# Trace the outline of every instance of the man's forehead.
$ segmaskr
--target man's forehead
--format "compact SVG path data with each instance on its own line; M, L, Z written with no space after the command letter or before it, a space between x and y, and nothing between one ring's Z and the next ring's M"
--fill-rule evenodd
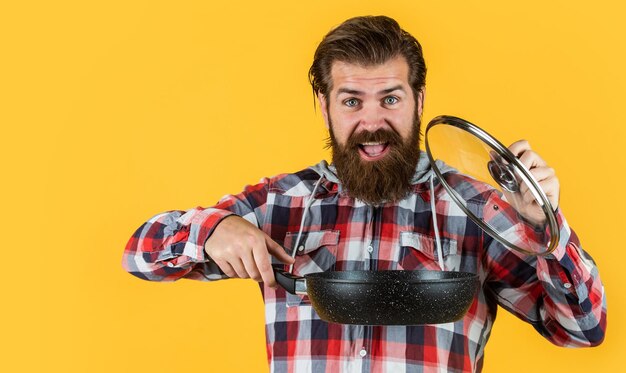
M386 89L399 86L406 89L409 88L408 76L409 72L408 65L404 57L398 56L381 64L367 65L342 61L334 61L331 68L332 90L336 92L341 87L342 91L351 90L357 90L358 87L372 89Z

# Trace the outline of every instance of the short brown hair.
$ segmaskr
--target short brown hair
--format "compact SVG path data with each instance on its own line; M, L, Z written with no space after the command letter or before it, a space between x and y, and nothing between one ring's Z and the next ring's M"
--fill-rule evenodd
M384 16L363 16L349 19L328 33L319 45L315 53L313 62L309 72L309 79L315 96L320 93L326 98L332 89L331 70L333 62L339 61L367 66L380 65L398 56L403 56L407 61L409 68L409 82L412 88L416 104L420 92L425 84L426 68L420 44L412 35L400 28L399 24L391 18Z

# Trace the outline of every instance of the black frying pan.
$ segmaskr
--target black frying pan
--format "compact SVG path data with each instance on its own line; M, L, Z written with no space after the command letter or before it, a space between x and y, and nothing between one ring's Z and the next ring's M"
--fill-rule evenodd
M432 324L453 322L463 317L472 303L479 286L478 276L473 273L423 270L417 271L394 270L390 271L331 271L308 274L303 277L295 276L281 269L275 267L274 272L278 283L289 292L293 294L308 294L314 309L323 320L343 324L376 325L407 325Z

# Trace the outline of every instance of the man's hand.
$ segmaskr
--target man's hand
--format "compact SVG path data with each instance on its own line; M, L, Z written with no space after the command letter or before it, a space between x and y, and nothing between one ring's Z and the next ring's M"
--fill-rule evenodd
M546 195L551 204L553 209L557 208L559 201L559 197L560 187L558 178L556 177L554 169L550 168L542 158L530 148L528 141L524 140L520 140L509 146L509 149L529 171L538 183ZM514 196L507 192L504 193L506 199L521 215L535 225L541 225L545 223L546 218L544 213L526 184L521 182L519 192Z
M229 216L220 222L204 245L204 250L226 275L232 278L251 278L258 282L263 282L272 287L276 286L275 279L269 253L285 264L291 264L295 261L287 254L283 248L258 228L239 216Z

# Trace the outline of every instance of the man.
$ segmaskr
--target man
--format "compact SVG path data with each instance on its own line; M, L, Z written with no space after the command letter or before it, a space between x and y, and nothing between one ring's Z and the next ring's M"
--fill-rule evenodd
M578 240L557 208L562 237L558 248L546 257L523 256L506 248L480 230L469 218L450 215L450 202L441 187L430 188L431 170L424 153L418 149L426 70L419 43L388 17L359 17L348 20L328 34L318 47L310 72L310 80L330 133L333 164L323 162L299 172L263 179L261 183L246 187L242 193L225 197L214 207L158 214L140 227L130 240L124 254L124 267L133 274L146 280L169 281L180 279L215 280L228 277L251 278L261 283L266 309L266 328L268 359L272 371L320 372L481 371L484 350L499 305L528 322L553 343L565 346L594 346L603 340L606 320L604 290L592 259L581 249ZM439 269L439 258L445 269L478 273L482 285L466 316L455 323L417 326L368 326L327 323L319 319L306 297L290 294L277 287L271 266L280 262L293 267L295 275L331 270ZM522 140L509 147L537 179L556 209L560 186L553 170ZM506 204L499 195L480 182L462 177L463 187L483 211L495 204ZM539 207L528 202L519 212L535 223ZM434 252L435 227L441 237L443 259ZM438 224L433 224L430 201L435 199ZM494 216L513 226L501 213Z

